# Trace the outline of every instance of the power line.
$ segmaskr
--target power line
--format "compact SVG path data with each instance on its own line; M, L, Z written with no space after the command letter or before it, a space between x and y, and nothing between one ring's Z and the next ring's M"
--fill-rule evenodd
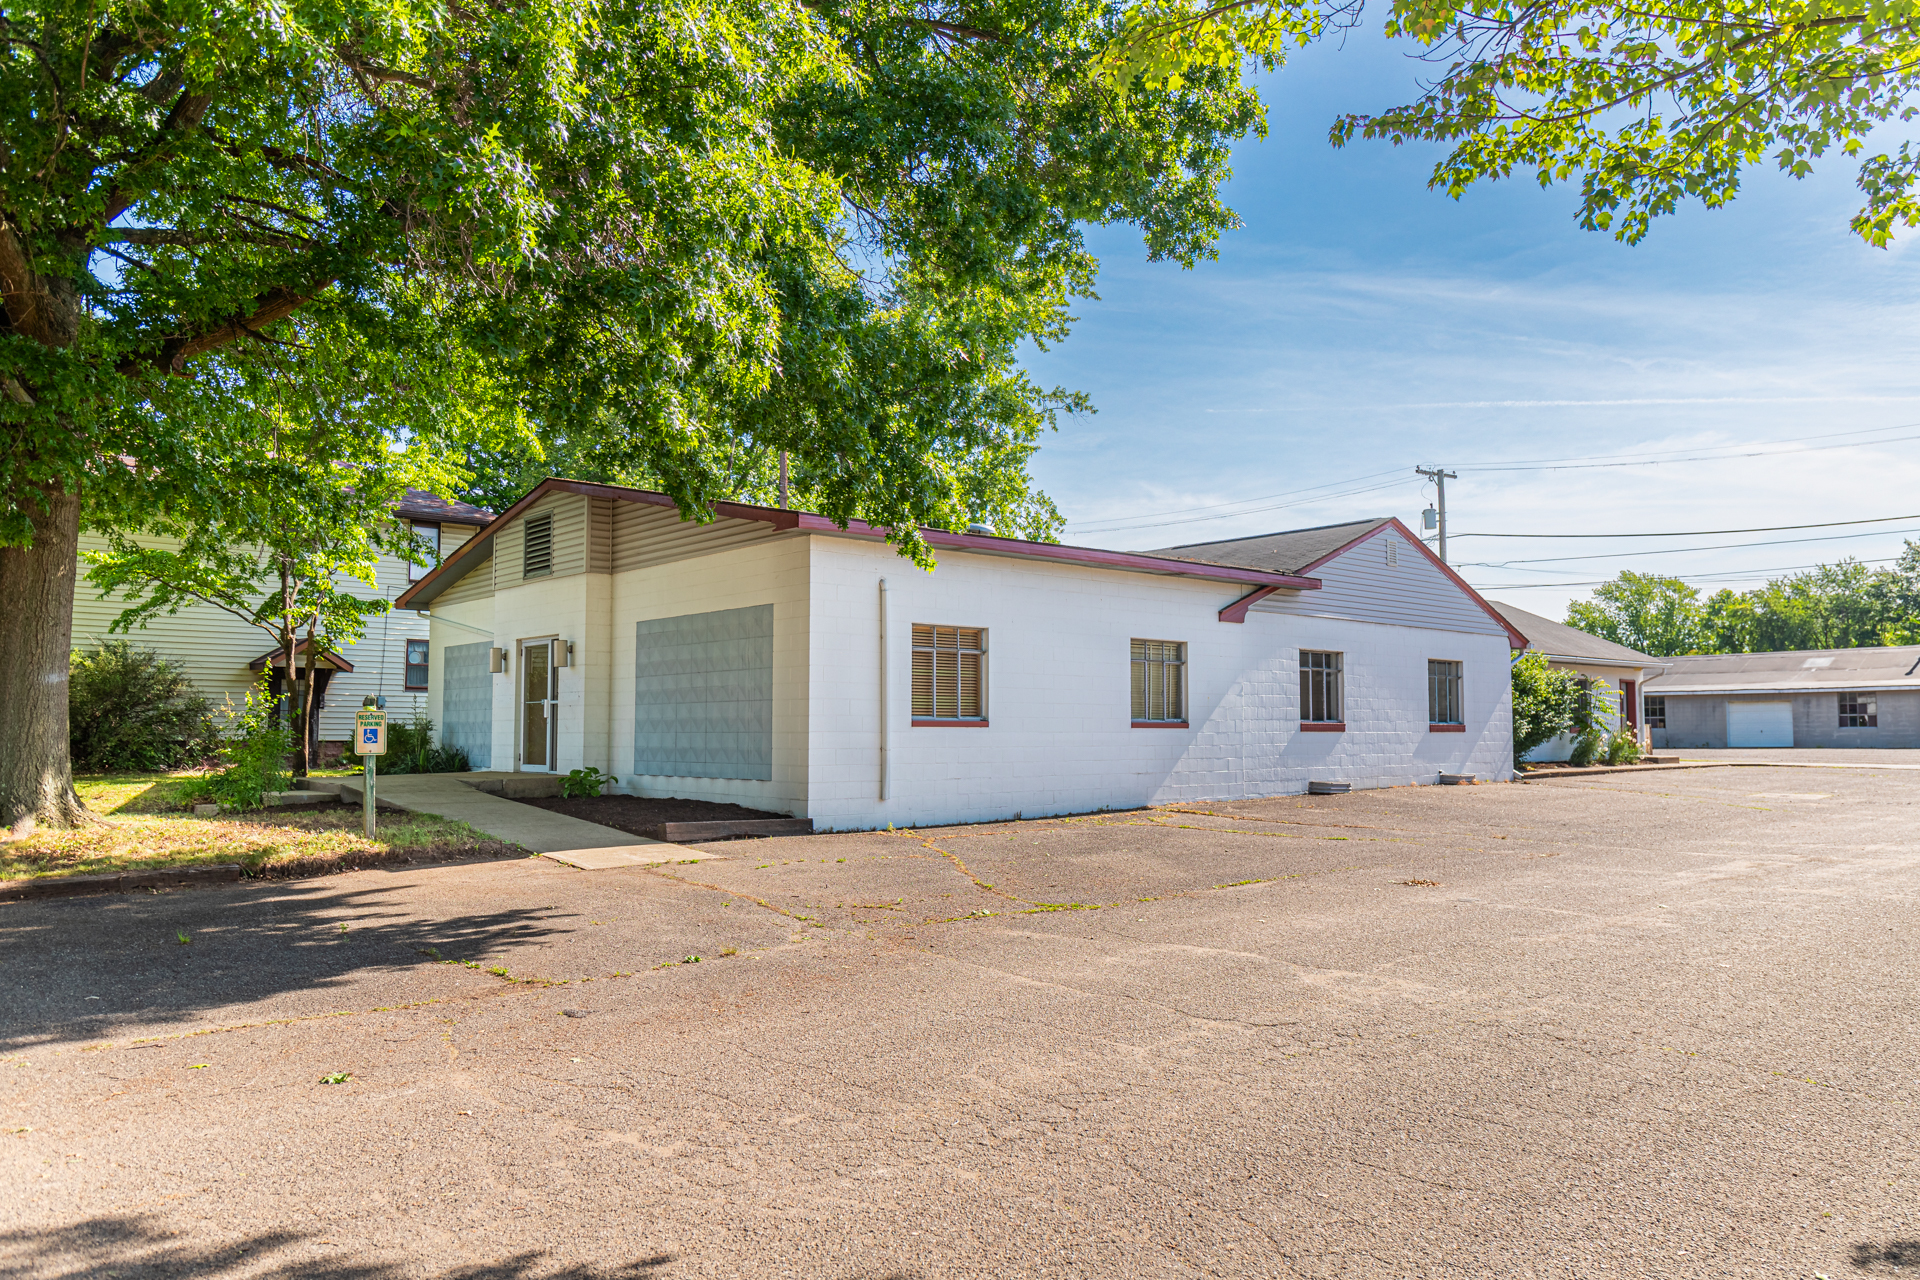
M1762 580L1777 575L1827 567L1819 563L1765 569L1689 575L1687 582L1730 582ZM1475 590L1483 592L1499 590L1599 586L1616 580L1610 578L1578 581L1474 584ZM1896 562L1897 557L1856 562L1864 566L1882 565Z
M1460 562L1475 567L1502 568L1518 565L1556 563L1593 559L1620 559L1768 546L1802 544L1870 537L1894 536L1920 532L1920 527L1902 529L1884 530L1792 540L1766 540L1737 544L1715 544L1699 547L1625 551L1573 556L1508 560L1500 562Z
M1552 539L1602 539L1713 536L1757 532L1792 531L1816 528L1843 527L1920 519L1920 513L1889 517L1780 526L1650 533L1552 534L1528 533L1503 533L1489 532L1452 534L1456 538L1477 536L1499 538Z
M1069 526L1091 532L1100 532L1100 530L1085 530L1085 525L1110 523L1115 520L1156 519L1165 516L1180 516L1195 512L1216 511L1226 507L1235 507L1332 488L1376 480L1384 476L1402 474L1402 469L1397 467L1389 470L1349 479L1247 499L1153 513L1140 513L1126 517L1117 517L1085 522L1069 522ZM1218 518L1228 518L1243 512L1227 512Z
M1783 456L1795 453L1866 447L1920 440L1920 434L1871 440L1848 440L1852 437L1915 429L1920 423L1905 423L1843 432L1772 439L1751 445L1705 446L1706 452L1694 453L1681 449L1621 454L1457 464L1479 472L1500 472L1631 467L1733 460L1749 457ZM1395 487L1391 484L1368 484L1384 476L1400 474L1398 469L1243 500L1067 524L1079 535L1094 535L1227 519L1367 494ZM1682 534L1584 535L1513 535L1461 533L1449 536L1580 537L1629 536L1691 536ZM1775 449L1771 446L1796 444L1807 441L1845 441L1841 443L1812 444L1802 449ZM1808 525L1765 530L1707 531L1713 533L1767 531L1828 526ZM1287 503L1272 500L1314 494ZM1273 501L1268 507L1246 505ZM1368 487L1345 489L1349 484ZM1920 518L1903 516L1888 520Z

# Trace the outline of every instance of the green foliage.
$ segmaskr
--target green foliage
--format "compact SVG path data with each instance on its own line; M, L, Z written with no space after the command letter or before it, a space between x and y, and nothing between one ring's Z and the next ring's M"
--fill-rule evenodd
M1575 738L1569 756L1569 763L1582 767L1589 766L1604 752L1608 736L1597 727L1588 727Z
M1909 3L1843 7L1817 0L1740 7L1694 0L1654 7L1562 0L1511 8L1471 9L1446 0L1394 0L1386 33L1424 44L1430 61L1446 68L1416 102L1374 115L1347 115L1332 130L1336 145L1352 137L1442 141L1453 148L1433 169L1430 184L1457 196L1475 182L1523 174L1546 186L1580 177L1582 225L1633 244L1646 236L1652 220L1690 199L1714 209L1737 197L1743 170L1770 160L1784 173L1803 178L1831 151L1859 164L1857 182L1866 199L1851 228L1871 244L1885 246L1895 227L1920 221L1920 154L1906 141L1893 154L1867 152L1865 136L1880 123L1914 117L1909 98L1920 78L1920 18Z
M600 796L604 787L618 782L618 778L603 774L595 766L571 770L561 781L561 795L571 798Z
M1683 581L1628 572L1596 589L1591 600L1570 603L1567 624L1657 656L1685 653L1735 653L1814 649L1836 649L1920 643L1920 543L1908 541L1893 566L1873 570L1852 559L1777 578L1744 594L1725 587L1703 601Z
M177 768L194 763L212 753L216 745L209 701L194 689L181 664L122 640L110 640L91 651L74 650L69 671L69 718L72 760L76 768L94 772L139 772Z
M259 684L247 693L244 706L235 712L229 704L230 720L219 750L223 768L181 791L183 805L213 802L239 809L263 808L263 792L289 789L292 777L285 765L294 737L283 725L279 701L268 692L268 675L263 671Z
M1642 754L1638 738L1634 730L1624 724L1606 737L1604 757L1606 763L1610 765L1632 764L1638 762Z
M1530 752L1561 734L1574 729L1585 699L1576 673L1551 667L1544 655L1532 652L1515 653L1511 671L1514 760L1519 763Z
M1098 271L1083 242L1086 224L1135 223L1154 257L1195 263L1236 220L1219 200L1233 139L1264 129L1258 98L1224 65L1114 95L1099 69L1117 18L1080 0L983 0L962 10L948 3L593 0L572 7L294 1L271 8L20 0L0 44L0 272L24 282L17 313L36 322L0 332L0 426L14 445L0 459L0 545L27 541L26 506L40 486L86 493L87 519L103 529L145 528L154 510L216 512L247 490L231 456L270 452L279 427L259 410L277 387L295 420L317 396L371 441L419 443L451 473L498 461L518 485L540 469L656 484L697 514L716 499L764 498L777 453L791 453L796 497L838 519L868 519L924 560L916 523L1049 534L1060 519L1028 479L1027 460L1058 414L1088 408L1081 396L1030 384L1020 367L1022 344L1059 341Z
M465 752L457 747L440 745L434 738L434 723L422 712L416 712L410 721L389 720L387 728L387 753L379 758L377 771L384 774L410 774L468 772L471 767ZM366 757L357 757L364 766Z
M1702 615L1697 591L1679 579L1626 572L1593 591L1592 600L1571 602L1566 616L1567 625L1655 657L1697 652L1702 640Z

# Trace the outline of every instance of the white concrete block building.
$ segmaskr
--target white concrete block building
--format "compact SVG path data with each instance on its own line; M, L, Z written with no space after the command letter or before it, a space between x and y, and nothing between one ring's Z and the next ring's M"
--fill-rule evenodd
M480 769L563 772L590 765L619 778L618 792L718 800L810 818L823 830L935 824L1301 792L1321 778L1366 787L1431 783L1442 773L1511 777L1510 650L1527 641L1395 520L1375 520L1137 555L928 530L939 564L930 574L901 559L877 530L800 512L720 503L709 523L684 522L668 497L646 491L550 479L497 518L395 602L430 614L429 714Z

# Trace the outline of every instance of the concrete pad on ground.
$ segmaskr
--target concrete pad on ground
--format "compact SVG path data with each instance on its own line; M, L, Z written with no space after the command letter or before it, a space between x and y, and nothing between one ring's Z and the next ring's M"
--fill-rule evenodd
M666 861L676 846L478 791L453 774L412 774L376 779L375 794L379 803L462 822L494 838L517 844L536 853L597 855L578 861L566 856L558 860L586 869ZM338 785L342 799L357 803L363 796L361 779L326 780ZM620 860L609 860L616 850L630 855Z

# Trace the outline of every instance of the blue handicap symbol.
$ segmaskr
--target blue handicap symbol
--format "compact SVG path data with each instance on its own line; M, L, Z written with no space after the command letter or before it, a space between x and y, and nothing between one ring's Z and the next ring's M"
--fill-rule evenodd
M375 727L369 726L364 729L364 735L362 740L364 744L377 744L379 740L379 730Z

